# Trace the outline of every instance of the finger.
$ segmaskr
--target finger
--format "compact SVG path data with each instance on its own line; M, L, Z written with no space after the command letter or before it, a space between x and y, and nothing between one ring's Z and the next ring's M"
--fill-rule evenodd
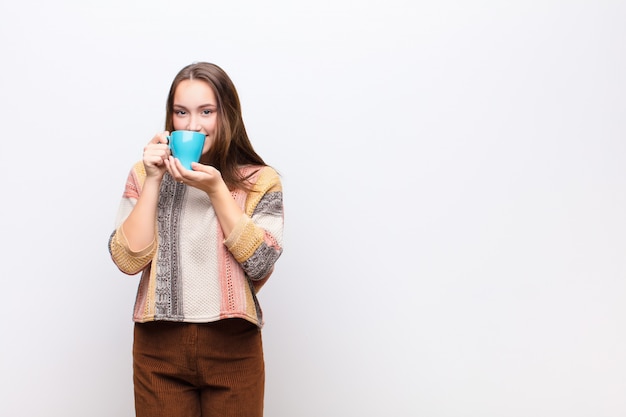
M158 143L160 144L150 143L144 149L144 158L158 158L161 160L167 159L170 155L171 152L167 144Z
M150 143L153 144L168 144L168 139L169 133L168 131L164 131L155 135L152 139Z
M167 168L170 173L170 174L175 180L180 181L182 176L180 171L177 165L176 164L176 159L172 156L170 155L165 161Z
M174 158L173 157L176 168L180 171L179 172L182 174L188 171L182 164L179 158Z
M218 171L211 165L206 165L199 162L191 162L191 167L193 171L203 172L209 174L211 174Z
M162 159L169 157L169 150L167 145L161 144L149 144L144 149L144 156L158 157Z

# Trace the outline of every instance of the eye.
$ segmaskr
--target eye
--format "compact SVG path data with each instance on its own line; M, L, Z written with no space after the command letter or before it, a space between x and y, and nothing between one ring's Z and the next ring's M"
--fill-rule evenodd
M186 111L182 110L175 110L174 113L175 114L179 116L183 116L187 114Z
M209 115L213 113L213 111L209 109L204 109L202 112L203 115Z

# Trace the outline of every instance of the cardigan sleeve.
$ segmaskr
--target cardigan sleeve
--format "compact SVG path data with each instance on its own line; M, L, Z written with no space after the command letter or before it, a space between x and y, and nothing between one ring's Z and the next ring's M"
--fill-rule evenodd
M266 279L271 274L275 263L282 253L283 227L284 223L283 200L282 186L278 174L271 167L264 167L259 174L253 190L248 194L245 205L245 212L233 230L224 242L233 256L240 264L250 279L254 281L260 281Z
M109 241L109 251L114 262L121 271L129 275L134 275L140 272L148 266L152 260L155 254L157 246L155 240L145 248L140 251L132 251L130 248L120 225L112 234Z

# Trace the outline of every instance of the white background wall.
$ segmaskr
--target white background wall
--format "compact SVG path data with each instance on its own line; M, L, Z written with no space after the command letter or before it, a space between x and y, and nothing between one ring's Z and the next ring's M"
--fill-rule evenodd
M609 417L626 415L626 54L626 3L617 0L543 1L261 1L1 1L0 8L1 227L0 416L132 416L131 314L138 277L123 276L108 258L107 242L128 170L141 156L143 146L163 125L166 92L176 71L194 60L217 62L231 75L241 95L245 121L256 149L283 174L286 211L285 252L272 279L259 295L268 321L264 331L267 368L266 416L271 417L348 416Z

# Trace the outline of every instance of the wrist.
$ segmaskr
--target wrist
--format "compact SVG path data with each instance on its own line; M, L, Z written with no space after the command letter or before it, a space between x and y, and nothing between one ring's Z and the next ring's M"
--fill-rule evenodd
M215 186L206 191L210 199L212 200L222 199L228 196L232 196L230 191L224 182L220 180Z
M148 186L153 184L159 186L162 181L162 179L164 175L164 173L146 173L146 176L144 182L144 187L148 185Z

